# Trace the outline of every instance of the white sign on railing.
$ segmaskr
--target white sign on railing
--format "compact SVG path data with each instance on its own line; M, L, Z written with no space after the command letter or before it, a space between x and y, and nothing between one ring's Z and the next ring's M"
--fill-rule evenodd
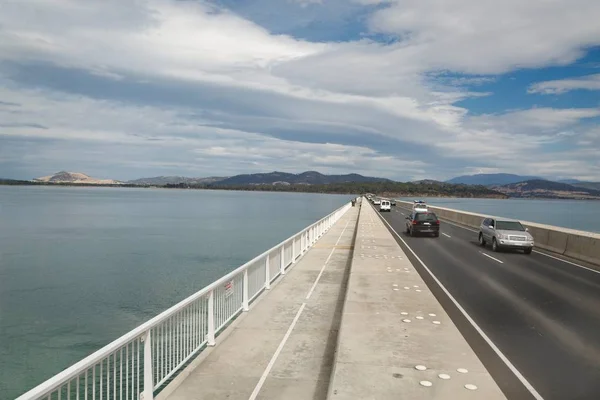
M226 298L228 298L233 294L234 290L234 281L232 280L227 282L226 282L224 286L224 293Z

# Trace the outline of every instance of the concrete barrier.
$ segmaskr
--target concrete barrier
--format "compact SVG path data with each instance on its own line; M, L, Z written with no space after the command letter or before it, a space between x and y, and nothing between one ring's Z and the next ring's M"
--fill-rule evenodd
M520 222L527 228L534 238L536 247L579 260L591 263L596 265L600 265L600 234L548 225L525 221ZM496 216L475 213L435 206L427 206L441 218L473 228L478 229L483 219ZM412 208L413 203L404 201L397 201L398 205L403 205Z

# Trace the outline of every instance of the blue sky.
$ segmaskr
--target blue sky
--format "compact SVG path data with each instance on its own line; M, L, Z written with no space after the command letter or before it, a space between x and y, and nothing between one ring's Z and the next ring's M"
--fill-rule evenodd
M110 0L104 1L8 0L0 12L0 177L29 179L63 170L86 173L95 177L125 180L158 175L212 176L254 172L319 170L324 173L359 173L399 180L446 179L462 174L504 172L550 177L600 181L600 14L600 2L593 0L556 1L404 0L184 0Z

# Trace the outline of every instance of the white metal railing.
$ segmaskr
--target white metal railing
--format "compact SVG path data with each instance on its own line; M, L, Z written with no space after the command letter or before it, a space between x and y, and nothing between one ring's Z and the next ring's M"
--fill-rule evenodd
M249 304L255 299L292 265L352 206L348 203L330 214L214 282L155 317L17 398L17 400L97 400L152 400L155 392L178 373L186 363L207 346L214 346L216 336L240 313L248 310Z

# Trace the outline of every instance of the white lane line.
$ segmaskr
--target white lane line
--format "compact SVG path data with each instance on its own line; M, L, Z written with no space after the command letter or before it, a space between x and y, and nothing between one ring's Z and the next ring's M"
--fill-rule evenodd
M442 232L442 235L447 236L445 237L451 238L451 236L447 234Z
M534 249L533 252L539 254L543 255L547 257L552 258L577 267L585 269L592 272L600 274L600 270L596 270L576 263L566 260L560 258ZM473 232L478 233L479 231L460 225L450 221L444 219L443 221L450 224L463 229Z
M257 397L266 379L284 346L292 332L302 313L307 303L302 303L302 304L286 333L279 345L270 361L249 398L249 400L255 400Z
M483 252L480 251L481 254L500 263L503 264L504 262Z
M544 252L536 251L538 250L533 250L533 252L564 262L573 265L587 270L592 272L600 274L600 270L595 270L591 268L568 261L551 255Z
M391 230L404 244L444 292L450 299L463 315L498 356L506 365L532 395L537 400L544 400L543 398L510 361L492 341L458 302L443 285L421 259L417 255L407 243L391 226L387 221L382 218L383 221L388 225Z
M308 293L305 299L308 300L311 296L317 285L327 265L335 250L335 246L337 246L348 225L350 221L349 219L346 224L334 246L334 247L327 258L318 275L316 279Z

